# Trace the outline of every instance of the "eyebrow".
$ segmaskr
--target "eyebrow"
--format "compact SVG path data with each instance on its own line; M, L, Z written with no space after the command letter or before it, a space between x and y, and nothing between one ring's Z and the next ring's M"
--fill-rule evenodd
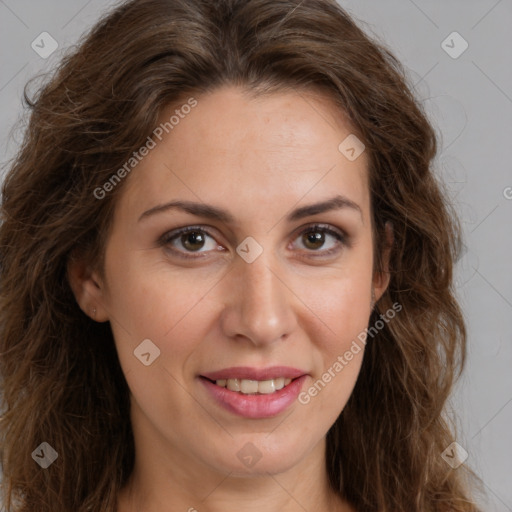
M235 220L234 216L227 211L212 205L190 201L178 200L158 205L142 213L138 220L139 221L154 215L174 209L181 210L194 215L219 221L228 224L233 224ZM286 220L289 222L293 222L309 216L327 212L332 210L349 209L359 212L362 220L362 209L358 204L342 195L337 195L331 199L297 208L287 215Z

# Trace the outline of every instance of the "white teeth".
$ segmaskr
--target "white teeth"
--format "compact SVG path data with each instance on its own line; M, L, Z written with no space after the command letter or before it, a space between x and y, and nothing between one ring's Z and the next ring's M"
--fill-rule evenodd
M241 391L239 379L229 379L228 378L226 387L230 390L233 391ZM217 383L219 382L218 380Z
M293 379L281 377L279 378L262 381L243 379L220 379L216 381L216 384L221 387L227 387L227 389L245 394L270 394L281 389L289 384Z
M272 378L271 380L261 381L258 383L258 387L257 391L262 394L270 394L276 391L277 387L277 383Z
M274 379L274 381L275 389L278 390L282 389L285 385L285 378L281 377L282 378Z
M258 381L254 380L251 380L241 379L240 384L240 391L245 394L250 394L257 393L258 391Z

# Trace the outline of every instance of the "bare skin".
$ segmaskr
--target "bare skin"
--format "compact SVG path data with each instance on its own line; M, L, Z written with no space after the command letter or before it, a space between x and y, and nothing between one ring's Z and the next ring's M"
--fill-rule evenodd
M285 92L251 100L239 88L225 87L198 98L198 104L132 171L118 203L106 251L104 280L96 270L79 261L68 269L76 300L88 315L95 308L95 321L110 321L120 361L131 392L131 416L136 448L136 463L131 479L119 498L118 512L208 511L285 512L327 510L347 512L354 510L329 488L325 464L325 435L343 409L358 377L364 350L360 350L308 404L297 401L274 417L249 419L222 408L210 397L199 375L233 366L267 367L281 365L302 369L307 376L302 390L308 390L367 327L374 297L377 301L388 285L387 273L373 273L372 237L366 153L350 162L337 147L353 131L327 97ZM232 223L173 209L142 215L156 206L176 200L212 205L231 213ZM338 195L346 199L344 206L293 220L286 217L297 208L329 200ZM133 353L145 338L159 348L160 356L147 367ZM249 264L235 250L250 235L264 251ZM257 463L247 468L236 454L249 442L262 454ZM178 228L196 226L202 237L171 236ZM316 223L343 235L341 242L335 235L312 228ZM175 106L162 114L162 120L168 120ZM165 233L171 234L163 244L158 242Z

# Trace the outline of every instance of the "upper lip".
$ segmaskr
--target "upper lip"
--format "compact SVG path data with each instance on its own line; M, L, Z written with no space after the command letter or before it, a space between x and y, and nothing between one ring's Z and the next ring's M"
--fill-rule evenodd
M307 372L292 367L282 366L272 366L274 367L260 368L261 369L250 367L232 367L212 372L202 373L201 376L214 381L224 379L236 379L258 380L258 381L274 379L281 377L293 379L306 374Z

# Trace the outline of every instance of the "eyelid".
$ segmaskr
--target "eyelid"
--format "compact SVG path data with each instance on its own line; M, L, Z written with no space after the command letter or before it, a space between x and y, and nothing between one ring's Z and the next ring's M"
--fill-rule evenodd
M302 234L306 232L318 230L319 231L328 233L338 237L343 240L348 239L348 234L343 230L331 224L325 223L316 222L312 222L312 223L304 225L299 228L294 232L294 236Z
M213 237L209 230L214 228L206 225L188 225L182 227L173 229L165 232L158 240L159 243L167 243L171 240L184 233L195 231L200 231L205 233Z

